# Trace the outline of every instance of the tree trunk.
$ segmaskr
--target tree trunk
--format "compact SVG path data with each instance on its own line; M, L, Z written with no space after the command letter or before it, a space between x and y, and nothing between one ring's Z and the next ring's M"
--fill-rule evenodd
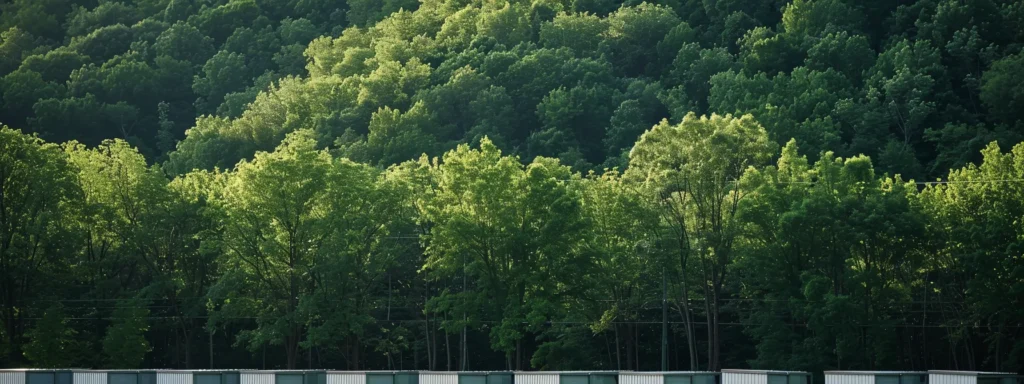
M622 370L621 361L621 352L619 332L618 327L619 329L619 324L613 324L615 332L615 350L616 366L616 370Z
M296 368L297 364L297 348L296 341L294 337L290 335L286 337L285 343L286 355L286 363L287 369L292 370Z
M633 328L636 326L632 324L627 324L626 349L626 370L634 370L634 353L635 344Z
M208 338L209 356L209 369L213 369L214 367L214 355L213 336L215 332L216 331L210 331L209 334Z
M353 347L352 357L353 370L358 370L361 366L361 339L357 334L354 338L352 347Z
M192 333L189 329L184 332L184 348L185 368L189 369L193 368L192 356L191 351Z
M451 371L452 369L451 358L450 337L449 333L445 330L445 338L446 360L446 370Z
M683 299L681 300L683 313L681 313L684 320L684 329L685 327L689 356L690 371L696 371L699 369L694 327L693 323L692 312L689 306L687 285L684 281L683 286Z
M711 304L710 292L705 284L704 290L705 294L705 314L707 326L706 329L708 343L707 348L707 368L710 372L715 370L713 349L713 320Z
M517 339L516 342L516 370L522 370L522 358L521 339Z

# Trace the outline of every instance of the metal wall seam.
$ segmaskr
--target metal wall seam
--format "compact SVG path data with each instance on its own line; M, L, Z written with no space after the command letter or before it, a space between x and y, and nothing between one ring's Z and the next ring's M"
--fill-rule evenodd
M514 375L514 384L560 384L560 376L557 372L547 373L531 373L527 374L516 372Z
M628 373L620 373L618 381L619 384L664 384L664 374L650 374Z
M875 375L861 374L839 374L825 373L825 384L875 384Z
M973 375L942 374L932 373L928 375L928 384L977 384L977 376Z
M240 375L240 384L276 384L275 375L274 373L269 373L242 372Z
M7 372L0 372L0 384L26 384L26 373L23 371L11 371Z
M156 376L156 384L193 384L193 373L177 372L163 372L157 371Z
M722 372L722 384L768 384L768 375L763 373L746 373L726 372Z
M73 383L78 384L108 384L107 372L73 372Z
M419 384L458 384L459 382L458 372L420 372L419 379Z
M327 384L366 384L367 380L367 375L363 372L327 372Z

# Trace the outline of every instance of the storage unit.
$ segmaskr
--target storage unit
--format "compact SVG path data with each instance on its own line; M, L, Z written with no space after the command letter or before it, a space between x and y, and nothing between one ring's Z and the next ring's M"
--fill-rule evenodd
M394 384L419 384L419 372L415 371L396 371L394 374Z
M327 384L327 371L313 370L308 371L300 370L256 370L252 371L239 371L239 384Z
M487 384L487 380L488 372L476 372L468 371L466 372L458 372L458 384Z
M520 372L512 372L512 377L506 378L507 372L491 372L491 380L486 384L595 384L617 384L619 379L619 373L616 371L596 371L592 372L584 371L552 371L542 372L532 371L528 372L524 371ZM498 380L510 380L508 381L497 382ZM501 375L499 379L497 375Z
M811 375L807 372L795 371L750 370L723 369L721 376L721 384L810 384Z
M241 384L240 372L229 370L194 370L190 371L157 371L157 384Z
M990 372L930 370L928 373L928 384L1023 384L1022 376L1010 373Z
M69 370L24 369L0 369L0 384L73 384L73 373Z
M291 371L274 371L275 379L275 384L326 384L326 371L301 371L293 370Z
M26 369L0 369L0 384L73 384L73 374L71 370Z
M419 375L417 371L328 371L325 373L326 379L326 384L419 384Z
M692 372L682 371L680 372L623 372L619 373L618 380L619 384L718 384L719 373L715 372Z
M559 372L559 384L589 384L589 372Z
M595 372L589 372L589 384L618 384L619 373L614 371L599 371Z
M156 384L157 380L155 371L125 370L111 370L107 372L107 384ZM190 383L180 383L183 384L192 384Z
M824 371L825 384L926 384L928 375L927 372L904 371Z
M486 384L514 384L514 373L510 371L498 371L494 372L488 372Z
M458 372L458 384L513 384L513 373L506 371L486 372L488 371L465 371L463 372Z

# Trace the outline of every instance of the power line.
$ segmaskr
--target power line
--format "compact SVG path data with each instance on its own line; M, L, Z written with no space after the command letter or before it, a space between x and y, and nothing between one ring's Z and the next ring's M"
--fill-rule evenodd
M943 324L933 324L929 325L904 323L889 324L885 323L873 323L865 324L854 323L850 324L822 324L826 327L881 328L944 328L961 329L965 328L978 329L990 328L990 325L970 324L953 325ZM203 320L209 319L213 316L190 316L186 317L168 316L147 316L141 318L149 320L176 320L180 319ZM388 320L374 319L374 323L414 323L419 324L428 322L428 319L392 319ZM611 321L610 324L631 325L661 325L663 321L643 321L639 320L631 321L620 321ZM718 322L717 325L736 326L773 326L777 323L733 322ZM543 324L552 325L592 325L597 321L547 321ZM121 319L116 317L64 317L65 320L116 320ZM246 316L231 316L227 317L212 317L223 320L258 320L262 317ZM500 324L504 322L500 320L477 320L472 323L485 324ZM1001 328L1014 329L1024 329L1024 324L1020 325L1000 325ZM809 327L807 323L789 322L784 325L798 327ZM691 321L690 324L706 326L710 323L706 321ZM683 325L687 322L675 320L666 323L676 325ZM43 318L31 317L24 320L40 320ZM429 321L437 322L437 319ZM520 324L528 324L526 321Z

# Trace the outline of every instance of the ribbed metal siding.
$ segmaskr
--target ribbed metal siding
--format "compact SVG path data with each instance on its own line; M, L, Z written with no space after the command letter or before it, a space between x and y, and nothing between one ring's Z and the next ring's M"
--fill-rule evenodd
M366 374L361 372L357 373L337 372L329 372L327 375L327 384L367 384L367 379Z
M454 372L421 372L419 378L421 384L458 384L459 380L458 373Z
M552 374L515 374L514 381L515 384L559 384L559 376L556 372Z
M619 384L664 384L664 375L660 374L648 374L626 373L619 373Z
M26 384L26 376L25 372L0 372L0 384Z
M619 384L665 384L665 376L662 374L649 374L627 373L620 373L618 378Z
M969 375L962 375L940 374L933 373L929 375L929 384L977 384L977 376Z
M194 375L192 373L180 372L156 372L156 384L193 384L193 379Z
M275 384L275 373L246 373L244 372L240 374L240 384Z
M108 384L107 379L107 372L74 372L73 377L73 382L76 384Z
M875 384L875 376L873 375L836 374L825 373L825 384Z
M722 375L722 384L768 384L768 377L766 374L752 373L745 373L723 372Z

